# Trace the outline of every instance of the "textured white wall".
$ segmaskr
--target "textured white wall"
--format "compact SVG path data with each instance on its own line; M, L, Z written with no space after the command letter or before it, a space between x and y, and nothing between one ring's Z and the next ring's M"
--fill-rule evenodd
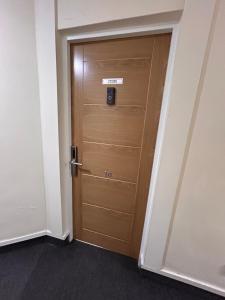
M35 36L33 2L29 0L1 0L0 3L0 245L6 243L7 240L36 233L46 228L46 212L44 194L44 186L42 165L41 132L39 98L37 69Z
M214 20L215 24L214 32L211 37L209 54L203 75L202 82L200 86L200 97L196 99L197 105L195 113L195 117L192 125L193 129L190 139L190 143L184 169L182 181L179 191L171 235L169 241L169 247L166 255L165 266L175 272L189 276L216 286L225 292L225 158L225 119L224 115L225 109L225 86L224 82L225 74L225 41L223 37L225 36L225 1L218 1L217 14Z

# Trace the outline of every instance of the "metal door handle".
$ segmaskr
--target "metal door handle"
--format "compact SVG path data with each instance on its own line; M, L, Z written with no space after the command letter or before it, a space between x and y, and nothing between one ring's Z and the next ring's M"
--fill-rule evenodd
M74 159L73 158L70 162L71 175L73 176L77 176L78 174L78 168L82 166L83 164L78 162Z
M76 146L72 145L71 148L71 158L70 163L71 175L73 176L77 176L78 174L78 167L81 167L83 164L79 162L78 161L78 150Z
M78 162L77 163L75 159L72 159L70 162L71 165L80 166L84 165L83 164Z

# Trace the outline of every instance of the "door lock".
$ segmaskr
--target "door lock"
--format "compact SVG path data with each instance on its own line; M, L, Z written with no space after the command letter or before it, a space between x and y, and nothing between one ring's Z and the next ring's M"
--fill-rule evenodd
M78 151L77 146L73 146L72 144L71 149L71 157L70 166L71 172L71 176L77 176L78 174L78 167L82 166L83 164L79 162L78 161Z
M115 105L115 101L116 91L115 87L107 87L107 104L110 105Z

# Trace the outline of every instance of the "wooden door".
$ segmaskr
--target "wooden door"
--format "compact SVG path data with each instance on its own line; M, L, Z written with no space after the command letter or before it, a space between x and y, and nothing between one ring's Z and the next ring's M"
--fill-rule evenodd
M74 228L75 238L84 241L130 256L137 258L139 254L152 166L163 92L171 35L167 34L140 37L71 45L72 75L72 143L78 147L78 160L84 164L79 168L78 175L73 178ZM107 87L115 87L116 91L115 105L108 105L106 101ZM102 79L114 79L110 84L103 84ZM120 78L120 83L122 77L123 84L113 84L116 78Z

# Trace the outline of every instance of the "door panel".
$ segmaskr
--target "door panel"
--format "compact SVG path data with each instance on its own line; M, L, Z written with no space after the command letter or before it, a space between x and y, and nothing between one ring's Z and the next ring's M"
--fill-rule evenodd
M141 142L144 123L144 119L145 109L139 106L121 106L117 105L112 107L104 105L97 105L83 105L83 139L86 141L102 143L121 145L134 146L141 146Z
M159 35L155 40L152 61L151 72L151 76L149 84L149 89L148 102L146 108L146 114L145 123L149 125L144 127L143 136L142 152L140 162L140 169L137 187L137 203L135 212L134 225L135 230L133 231L132 238L132 243L131 256L136 256L139 252L144 222L144 218L146 209L146 200L148 197L151 167L153 162L154 153L156 141L156 137L160 114L166 70L170 41L170 36ZM140 201L140 198L144 200Z
M89 174L98 176L105 177L105 171L110 171L112 175L111 178L113 179L117 179L135 183L137 181L138 171L140 152L140 148L129 147L123 146L111 145L96 143L82 142L83 150L83 171Z
M115 238L111 237L107 235L92 231L86 229L82 229L82 236L83 240L92 244L96 244L97 245L113 251L121 253L127 255L128 252L129 254L129 243L125 241Z
M96 43L92 43L85 45L84 50L84 61L97 60L103 60L107 59L112 60L112 59L137 58L151 58L154 44L154 38L150 37L136 37L138 38L113 40L102 42Z
M132 215L116 211L86 204L82 204L83 229L87 229L107 235L116 238L126 241L129 239L129 235L131 230L132 220Z
M105 104L106 100L105 95L105 85L102 85L102 78L124 78L123 84L117 86L116 95L117 95L116 99L117 105L136 105L145 107L147 98L149 76L150 66L151 61L150 58L139 58L135 59L124 59L112 60L90 61L84 63L84 103L91 104Z
M81 178L82 192L82 203L90 204L119 211L124 212L130 213L134 213L135 205L135 200L136 184L117 180L102 178L100 177L90 176L86 174L82 174Z
M75 238L118 252L137 258L139 253L148 193L162 98L171 34L166 34L150 36L71 45L72 75L72 143L78 147L78 159L84 164L79 169L78 176L73 178L74 226ZM107 105L106 98L107 87L116 87L116 98L115 105ZM109 85L102 84L103 78L123 78L123 84Z

